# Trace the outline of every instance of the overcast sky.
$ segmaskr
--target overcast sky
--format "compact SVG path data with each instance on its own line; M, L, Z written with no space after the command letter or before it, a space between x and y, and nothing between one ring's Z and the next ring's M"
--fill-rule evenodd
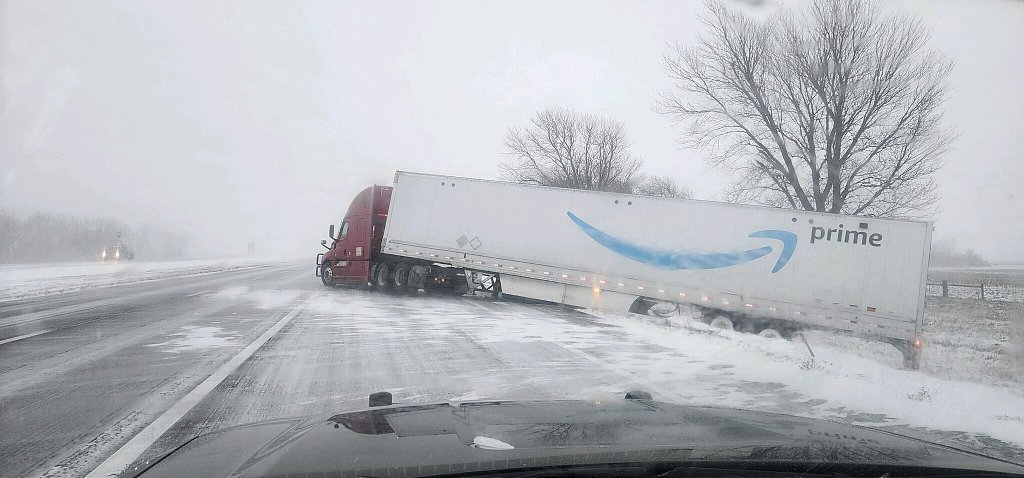
M694 40L701 2L502 2L68 2L0 0L0 206L17 212L56 211L114 218L183 231L216 252L242 254L250 240L264 253L316 253L329 223L338 221L355 193L372 183L389 184L395 169L496 178L506 128L525 124L536 110L555 105L623 121L648 172L667 175L692 188L700 199L717 199L729 176L704 166L699 151L680 151L675 141L679 131L651 108L657 91L671 86L660 62L670 43ZM916 0L885 5L920 16L933 29L933 45L956 60L945 118L960 134L939 176L942 213L936 217L936 238L952 238L994 260L1024 262L1024 102L1023 92L1024 2ZM778 7L769 0L761 8L745 7L755 15Z

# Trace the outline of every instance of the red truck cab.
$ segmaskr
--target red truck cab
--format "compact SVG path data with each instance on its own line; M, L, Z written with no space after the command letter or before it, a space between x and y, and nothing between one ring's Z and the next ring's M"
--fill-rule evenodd
M331 225L329 231L332 242L327 252L319 254L317 274L326 286L341 283L366 284L371 281L371 262L379 256L391 198L392 187L375 185L365 189L354 198L341 222L340 228L335 236L335 225ZM321 243L326 247L327 241Z
M335 224L329 227L330 246L326 239L320 242L328 251L317 255L316 274L326 286L344 284L370 286L377 289L410 292L422 290L427 288L460 294L468 290L468 285L464 271L449 264L441 264L426 258L412 258L381 253L393 190L392 186L375 186L362 190L352 201L335 236Z

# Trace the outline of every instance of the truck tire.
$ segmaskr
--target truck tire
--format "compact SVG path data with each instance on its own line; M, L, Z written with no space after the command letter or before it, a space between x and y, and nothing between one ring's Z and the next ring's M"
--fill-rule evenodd
M321 266L320 274L323 284L328 287L333 287L335 284L335 280L333 274L333 270L329 262L324 262Z
M710 323L712 327L730 331L734 331L734 326L733 321L729 318L721 315L714 317Z
M394 268L393 279L393 283L396 290L403 291L408 288L409 280L409 275L412 267L406 263L400 263Z
M771 339L778 339L783 338L781 334L778 330L771 328L765 328L758 333L759 336L764 338Z
M387 290L391 288L391 281L390 272L387 263L380 263L375 266L373 283L379 290Z
M677 303L664 301L655 303L649 308L647 312L652 315L662 318L669 318L680 314L680 309Z

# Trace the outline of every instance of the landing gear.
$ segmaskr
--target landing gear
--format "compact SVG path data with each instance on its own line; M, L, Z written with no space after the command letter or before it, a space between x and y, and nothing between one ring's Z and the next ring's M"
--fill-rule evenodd
M471 292L474 293L478 291L491 293L493 297L500 299L502 296L500 278L498 274L480 271L468 271L467 269L465 278Z

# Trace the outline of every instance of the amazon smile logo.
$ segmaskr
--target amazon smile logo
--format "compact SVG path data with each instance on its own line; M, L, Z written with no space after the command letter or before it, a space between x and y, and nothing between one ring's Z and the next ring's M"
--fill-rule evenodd
M665 269L682 270L714 269L728 267L756 260L769 254L774 250L773 245L766 245L762 247L735 252L707 253L692 253L668 250L660 250L639 245L617 238L594 227L571 212L567 212L568 217L585 233L596 242L616 253L631 260ZM778 240L781 244L781 251L771 273L778 272L786 265L795 250L797 243L797 235L791 232L779 230L762 230L751 233L748 237Z

